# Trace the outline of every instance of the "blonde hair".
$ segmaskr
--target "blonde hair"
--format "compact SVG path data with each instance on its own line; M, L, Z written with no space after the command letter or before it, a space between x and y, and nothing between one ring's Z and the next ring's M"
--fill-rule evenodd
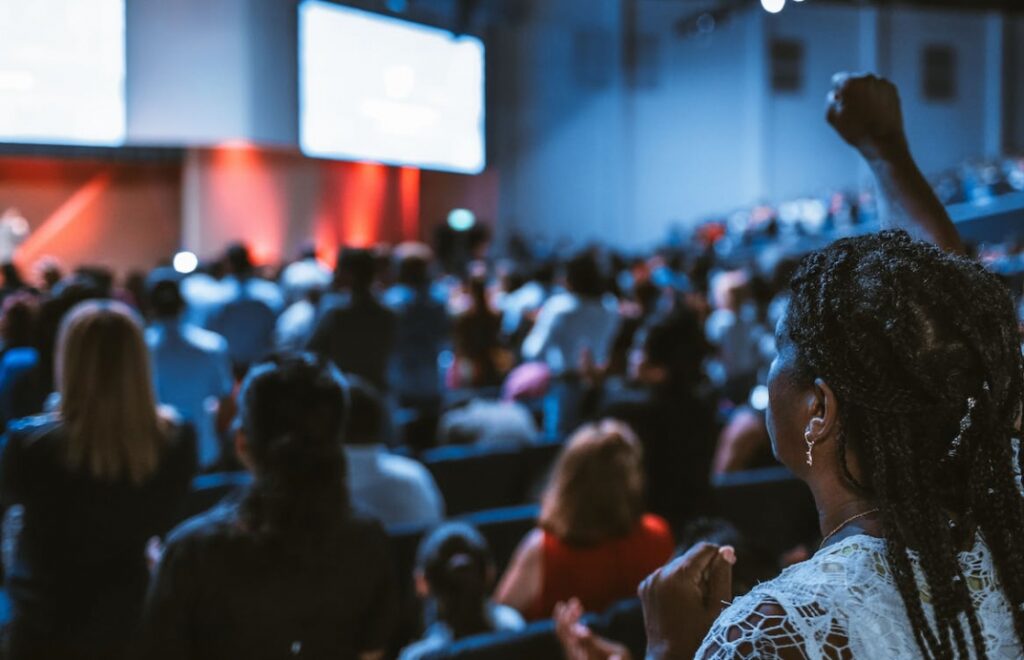
M140 324L131 310L124 304L112 301L87 301L76 306L68 314L61 326L56 354L56 381L60 395L59 414L67 430L67 459L72 468L86 471L97 479L111 481L124 477L139 485L156 470L160 449L166 438L164 422L158 412L151 373L149 355Z
M609 538L625 536L634 528L644 512L644 493L643 458L641 446L631 429L624 423L612 420L606 420L584 426L575 432L558 458L550 481L543 496L539 523L542 528L570 545L582 546L593 545Z

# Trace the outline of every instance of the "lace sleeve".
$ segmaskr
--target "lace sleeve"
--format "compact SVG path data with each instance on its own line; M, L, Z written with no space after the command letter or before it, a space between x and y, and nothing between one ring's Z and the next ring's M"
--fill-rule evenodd
M858 535L824 548L807 561L791 567L771 581L758 585L748 594L735 600L718 618L695 656L703 660L803 659L914 658L921 656L906 609L887 565L884 540ZM960 554L961 567L981 625L988 658L1023 658L1014 630L1010 607L999 587L990 553L979 536L972 550ZM927 617L934 616L926 599L923 606ZM919 589L926 594L927 586L919 574Z
M720 616L705 639L695 658L702 660L725 660L770 659L788 660L809 658L804 640L792 619L777 601L752 594L747 597L738 600ZM843 657L839 654L827 654L826 657Z

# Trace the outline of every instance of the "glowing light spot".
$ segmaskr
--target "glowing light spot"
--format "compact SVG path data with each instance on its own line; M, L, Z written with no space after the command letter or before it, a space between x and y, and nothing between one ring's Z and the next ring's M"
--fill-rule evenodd
M468 231L476 224L476 216L472 211L462 208L456 208L449 213L447 221L450 228L456 231Z
M764 385L758 385L752 390L749 401L751 406L758 411L763 411L767 409L769 401L769 393L768 388Z
M187 251L181 251L174 255L173 260L173 267L176 272L183 274L188 274L194 272L198 266L199 261L197 257L194 253Z

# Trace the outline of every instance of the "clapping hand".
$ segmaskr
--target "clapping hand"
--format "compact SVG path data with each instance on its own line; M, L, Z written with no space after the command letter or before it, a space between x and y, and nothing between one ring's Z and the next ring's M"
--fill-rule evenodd
M648 658L663 660L679 658L692 658L711 627L732 595L732 567L736 560L734 549L730 546L720 546L700 542L680 557L648 576L641 584L638 591L643 607L648 644Z
M580 622L583 611L582 605L578 599L573 598L567 603L561 602L556 605L553 616L556 628L556 634L561 644L567 660L631 660L631 655L627 648L596 635L585 625Z

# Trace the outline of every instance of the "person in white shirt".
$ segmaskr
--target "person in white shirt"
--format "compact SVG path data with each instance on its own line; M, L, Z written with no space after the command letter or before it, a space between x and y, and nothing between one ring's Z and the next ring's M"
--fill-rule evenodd
M445 505L441 494L431 474L422 464L415 460L388 452L381 440L386 426L386 409L382 397L367 381L356 376L346 375L350 385L351 415L347 429L345 450L349 491L352 503L356 510L375 518L386 526L412 524L433 525L444 520Z
M226 340L222 336L189 323L181 319L186 304L180 292L177 276L171 269L161 268L150 274L147 284L154 319L145 332L145 337L153 362L156 391L160 402L174 407L184 419L195 427L197 433L199 465L201 469L213 469L222 458L222 446L216 428L217 412L229 404L234 385Z
M298 259L287 266L282 270L279 280L279 287L287 306L305 298L311 290L325 291L331 284L333 277L333 272L318 261L314 245L304 247Z
M591 253L583 253L571 259L566 268L566 281L568 292L554 295L545 302L540 311L535 325L523 344L522 353L525 360L546 362L555 375L577 371L586 354L598 365L605 364L619 321L619 314L615 308L606 305L603 299L604 283L597 261Z

